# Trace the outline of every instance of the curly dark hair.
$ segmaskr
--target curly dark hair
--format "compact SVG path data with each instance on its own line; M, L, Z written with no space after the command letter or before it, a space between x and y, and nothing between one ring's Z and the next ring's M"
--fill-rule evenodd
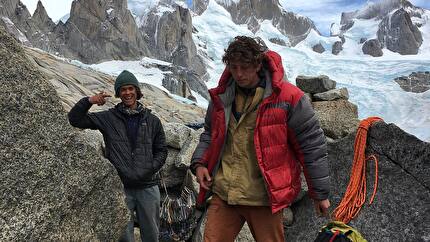
M226 50L225 48L225 53L222 58L223 63L227 65L232 62L238 61L244 63L255 65L261 64L265 58L264 53L267 49L267 47L263 41L259 38L254 38L246 36L236 36L229 44Z

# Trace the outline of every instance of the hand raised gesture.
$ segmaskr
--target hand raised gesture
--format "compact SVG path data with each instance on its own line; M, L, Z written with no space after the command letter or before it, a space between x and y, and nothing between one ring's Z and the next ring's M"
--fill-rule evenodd
M108 94L103 91L93 96L89 97L89 102L92 104L96 104L100 106L104 105L106 103L106 99L104 98L110 97L112 96Z

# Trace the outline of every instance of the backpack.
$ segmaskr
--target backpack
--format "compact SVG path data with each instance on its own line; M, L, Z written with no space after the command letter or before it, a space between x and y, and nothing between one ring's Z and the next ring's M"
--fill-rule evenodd
M316 242L367 242L357 230L339 221L333 221L331 222L330 222L319 231L317 238L313 241Z

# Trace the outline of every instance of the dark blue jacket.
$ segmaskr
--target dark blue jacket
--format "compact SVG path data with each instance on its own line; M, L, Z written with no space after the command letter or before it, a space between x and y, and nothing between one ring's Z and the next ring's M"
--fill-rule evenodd
M152 186L157 184L157 179L154 175L164 164L167 157L167 147L165 143L165 136L163 128L159 118L152 114L149 110L144 108L139 114L140 115L139 124L137 129L136 142L134 149L131 141L127 133L127 115L119 111L118 105L106 111L96 112L93 113L88 111L92 105L87 98L82 98L70 111L68 115L70 124L75 127L86 129L98 129L103 135L106 147L105 156L114 165L123 183L125 188L142 188Z

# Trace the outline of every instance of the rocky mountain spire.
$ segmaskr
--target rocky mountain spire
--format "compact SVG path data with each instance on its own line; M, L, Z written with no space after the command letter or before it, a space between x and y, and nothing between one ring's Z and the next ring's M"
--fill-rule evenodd
M189 7L193 10L194 14L195 13L198 15L200 15L206 10L209 3L209 0L193 0L192 2L192 6Z
M39 27L42 30L44 30L44 32L51 31L55 28L55 24L52 20L48 15L41 1L39 0L37 6L37 7L31 19L34 21L35 25Z
M197 52L197 49L192 36L193 28L192 21L192 17L189 9L172 2L164 1L161 5L165 11L161 11L156 7L150 10L148 14L144 16L140 28L141 32L146 34L148 38L148 44L153 56L164 61L170 62L187 70L186 79L192 90L196 91L204 97L209 98L205 81L207 77L206 68L203 61Z
M24 32L33 32L32 28L33 26L30 19L31 19L31 15L26 7L22 2L14 0L10 3L5 5L7 10L6 9L6 13L9 15L5 15L13 22Z
M51 32L54 29L55 25L48 16L41 2L39 1L35 12L35 16L33 18L24 4L18 0L13 0L11 1L7 1L0 5L0 12L4 14L0 21L1 24L18 40L26 45L48 50L54 50L53 43L50 42L55 39L55 38Z
M66 31L64 39L70 51L63 51L63 53L69 53L86 63L93 63L113 59L128 59L137 58L144 55L150 55L145 42L143 36L138 29L134 19L127 7L127 0L116 1L82 0L75 0L72 4L70 17L66 23Z
M0 1L0 16L4 16L9 17L13 15L17 6L20 2L19 0L8 0L6 1Z
M291 12L286 11L281 8L278 0L247 0L231 1L215 0L230 12L233 20L236 24L247 24L249 29L254 32L254 33L260 29L259 20L272 20L272 23L279 31L290 39L290 44L294 46L302 40L306 38L312 28L318 32L313 22L309 18L301 16Z

